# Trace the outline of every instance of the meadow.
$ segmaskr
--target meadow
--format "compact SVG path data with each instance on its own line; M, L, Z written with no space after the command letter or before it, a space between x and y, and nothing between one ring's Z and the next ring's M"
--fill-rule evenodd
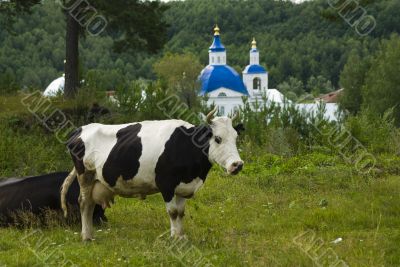
M269 145L249 145L248 140L245 136L239 143L240 153L245 162L244 170L238 176L227 176L220 167L214 166L203 187L187 204L184 226L188 238L183 240L172 240L168 238L169 220L160 194L150 196L146 200L117 198L114 206L106 211L108 222L96 227L95 242L82 243L79 234L81 226L53 222L46 226L9 227L0 229L0 266L69 266L75 264L81 266L197 266L268 266L400 266L400 157L395 153L391 153L369 146L377 161L373 169L364 174L328 146L317 146L295 153L279 153ZM18 97L2 97L0 111L0 177L32 175L71 169L72 165L64 145L58 142L53 134L44 129L30 114L22 110ZM275 144L281 142L275 133Z
M228 0L142 1L90 1L90 8L81 0L67 8L62 4L71 1L29 0L0 0L0 178L29 176L72 170L72 161L64 143L68 130L93 122L113 124L147 120L186 118L194 124L212 109L204 104L209 96L199 97L198 74L209 61L208 48L212 40L212 30L217 22L229 57L228 63L240 74L247 63L251 40L256 37L262 66L268 70L268 88L275 88L294 103L313 103L321 94L341 92L337 99L341 113L337 122L324 120L324 105L314 114L302 113L286 100L279 104L269 102L265 94L253 104L244 94L239 119L247 130L238 138L238 149L246 165L238 176L229 176L218 166L213 167L202 189L187 203L184 224L187 237L183 239L169 239L170 221L160 194L150 196L145 200L117 198L114 206L106 211L108 221L96 227L94 242L81 242L79 224L66 224L59 214L45 213L45 224L39 224L37 218L23 212L21 224L0 228L0 266L319 266L400 266L400 63L400 0L325 1ZM66 78L64 92L50 100L37 97L49 83L64 73ZM102 34L89 31L93 13L107 20L107 29ZM89 111L95 102L111 112L101 117L89 117ZM105 91L113 91L113 98L106 97ZM360 25L372 31L360 33ZM172 107L171 99L178 99Z

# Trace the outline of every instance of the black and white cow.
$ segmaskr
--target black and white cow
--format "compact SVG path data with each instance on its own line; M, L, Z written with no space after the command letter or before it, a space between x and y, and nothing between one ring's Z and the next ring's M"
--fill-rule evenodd
M14 224L19 222L16 216L20 211L29 212L41 216L45 210L61 211L59 189L69 172L57 172L57 173L19 178L8 178L0 181L0 225L5 225ZM79 186L77 182L73 182L66 196L66 201L75 212L79 210L78 206ZM96 222L106 221L104 210L96 204L92 219ZM73 214L71 214L71 218L80 217Z
M195 126L187 122L180 120L146 121L121 125L113 125L91 124L77 129L68 142L68 147L71 153L75 167L65 181L62 190L62 201L69 185L77 175L81 190L81 202L82 236L83 240L92 240L92 215L94 204L101 204L104 208L110 206L115 195L144 198L148 195L160 192L166 204L167 211L170 217L172 236L183 236L182 220L184 215L185 200L192 197L203 184L214 161L225 169L230 174L236 174L242 169L243 164L236 147L237 132L232 125L232 120L227 117L217 117L213 119L216 109L207 115L207 125ZM66 216L66 207L64 201L62 205Z

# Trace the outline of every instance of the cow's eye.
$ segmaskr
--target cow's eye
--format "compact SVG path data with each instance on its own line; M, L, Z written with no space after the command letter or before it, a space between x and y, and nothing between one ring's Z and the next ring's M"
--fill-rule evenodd
M222 140L222 138L218 136L215 137L215 142L219 144L221 144Z

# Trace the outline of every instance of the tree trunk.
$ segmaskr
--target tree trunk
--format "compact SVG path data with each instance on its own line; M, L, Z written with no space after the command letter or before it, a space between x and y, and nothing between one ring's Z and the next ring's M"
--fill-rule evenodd
M79 29L80 25L67 11L66 16L67 16L66 39L66 52L65 75L65 82L64 93L65 97L69 98L73 98L76 94L79 86L79 69L78 71L79 50L78 46L79 42Z

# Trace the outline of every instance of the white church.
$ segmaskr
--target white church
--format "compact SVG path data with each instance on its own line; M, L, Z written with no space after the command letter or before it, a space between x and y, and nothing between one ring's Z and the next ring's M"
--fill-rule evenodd
M253 39L251 48L249 54L249 64L244 69L242 73L242 77L231 67L227 63L227 54L226 49L221 41L220 34L220 30L217 25L214 30L213 44L209 48L209 64L202 71L199 77L201 84L200 96L207 96L208 99L206 104L210 106L214 104L218 107L220 116L226 116L234 113L243 103L242 97L247 96L249 104L257 101L261 102L263 95L267 96L268 101L280 104L286 101L284 95L277 90L268 88L268 72L259 62L260 53L255 39ZM45 96L52 97L62 93L64 88L64 77L60 77L51 83L44 92ZM337 120L338 105L335 103L326 103L326 112L325 117L330 120ZM306 112L316 112L319 108L319 102L303 104L294 104L297 108ZM117 102L114 97L112 102Z
M255 38L253 39L251 49L249 55L250 59L249 63L242 72L242 77L231 67L227 63L227 56L226 49L221 41L220 34L220 30L217 25L214 30L214 39L212 44L209 49L209 65L203 69L199 77L201 84L201 90L199 95L208 97L207 106L214 104L219 107L219 115L226 115L233 114L238 107L243 105L242 97L247 96L250 103L260 101L262 96L266 95L269 101L280 103L284 102L284 97L277 89L268 89L268 73L264 67L259 64L259 52Z

